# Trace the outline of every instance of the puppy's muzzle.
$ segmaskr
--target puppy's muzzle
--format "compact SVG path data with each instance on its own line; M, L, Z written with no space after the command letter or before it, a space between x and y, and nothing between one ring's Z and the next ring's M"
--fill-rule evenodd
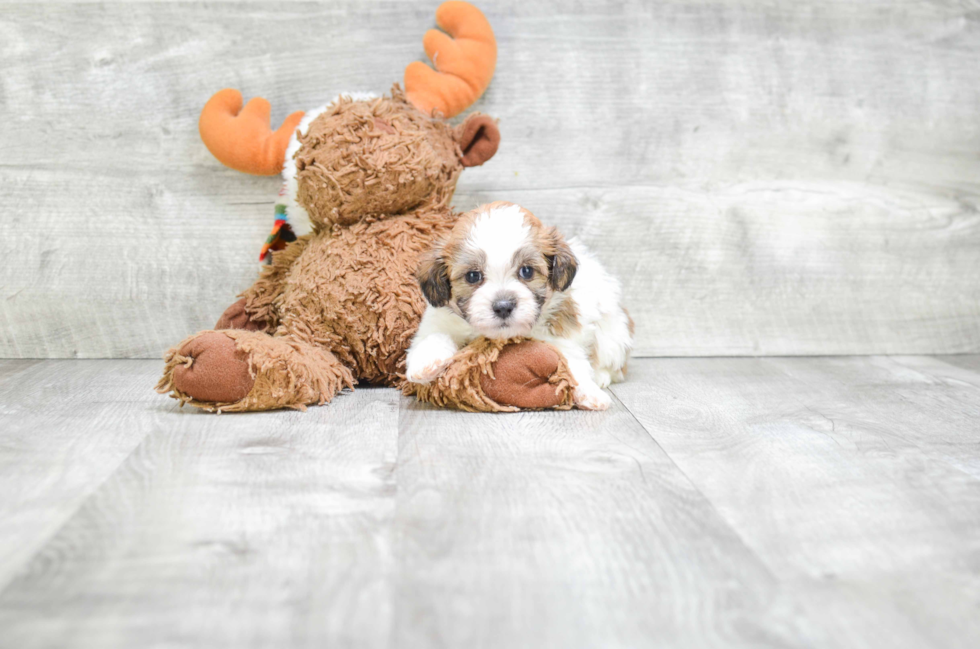
M492 309L495 315L501 320L505 320L510 317L510 316L515 309L517 304L516 298L512 296L504 296L496 298L492 305Z

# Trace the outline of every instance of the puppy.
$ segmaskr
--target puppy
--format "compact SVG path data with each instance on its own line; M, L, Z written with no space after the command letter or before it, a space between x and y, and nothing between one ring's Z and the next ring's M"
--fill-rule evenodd
M621 303L621 286L576 239L567 244L555 228L545 226L528 210L509 202L493 202L462 215L447 239L422 258L417 277L428 306L407 354L407 377L410 382L429 383L440 375L458 349L479 336L497 339L522 336L548 342L563 354L578 385L573 396L576 407L604 411L612 401L602 388L622 379L633 341L633 323Z

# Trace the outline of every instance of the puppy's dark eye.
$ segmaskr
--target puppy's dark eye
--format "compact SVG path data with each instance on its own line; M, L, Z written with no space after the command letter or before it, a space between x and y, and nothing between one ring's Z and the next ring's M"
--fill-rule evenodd
M527 266L521 266L518 272L520 279L527 281L534 277L535 271L533 267Z
M478 271L472 270L466 273L465 277L465 281L470 284L475 284L479 283L482 279L482 273Z

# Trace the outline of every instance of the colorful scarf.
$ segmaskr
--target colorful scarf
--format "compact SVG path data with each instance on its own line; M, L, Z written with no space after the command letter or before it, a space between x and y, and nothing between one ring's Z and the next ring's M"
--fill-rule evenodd
M271 264L272 260L271 251L276 251L284 249L288 243L294 242L297 238L288 221L285 204L277 203L275 206L275 219L273 228L262 247L259 258L262 263Z

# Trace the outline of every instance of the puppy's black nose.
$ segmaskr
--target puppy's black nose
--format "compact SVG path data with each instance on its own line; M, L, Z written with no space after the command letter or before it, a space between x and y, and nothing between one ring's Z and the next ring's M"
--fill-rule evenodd
M505 319L513 312L516 306L516 300L508 298L509 299L500 299L495 301L492 305L493 311L498 318Z

